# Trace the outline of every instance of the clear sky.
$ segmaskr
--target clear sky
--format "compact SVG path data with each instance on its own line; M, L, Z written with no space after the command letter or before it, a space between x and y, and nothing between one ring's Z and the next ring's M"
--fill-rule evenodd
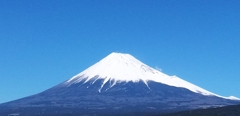
M154 68L161 68L163 72L169 75L175 75L181 78L217 94L224 96L228 96L233 95L240 98L240 6L240 0L150 0L57 0L0 0L0 103L6 102L41 92L72 77L100 60L112 52L118 52L129 53L146 64Z

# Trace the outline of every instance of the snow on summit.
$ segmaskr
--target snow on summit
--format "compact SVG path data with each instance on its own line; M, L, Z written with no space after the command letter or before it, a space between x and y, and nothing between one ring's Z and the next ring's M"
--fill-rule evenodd
M124 82L130 82L128 81L136 82L143 81L148 87L148 81L152 81L165 84L172 86L178 87L182 87L190 90L191 91L205 95L211 95L220 97L222 96L217 95L197 86L186 81L176 76L170 76L159 71L143 63L131 55L129 54L117 53L113 52L95 64L65 82L66 85L70 85L76 83L77 83L83 80L87 82L92 79L96 80L100 79L104 79L102 86L107 82L109 81L113 82L111 86L113 86L117 83Z

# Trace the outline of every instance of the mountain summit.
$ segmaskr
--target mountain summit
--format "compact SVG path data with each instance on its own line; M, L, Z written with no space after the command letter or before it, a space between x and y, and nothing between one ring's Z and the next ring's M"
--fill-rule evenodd
M104 80L99 91L100 92L102 87L109 81L111 83L110 87L113 87L116 83L125 82L130 82L128 81L136 82L143 81L148 87L148 81L152 81L161 83L166 84L171 86L180 87L186 88L194 92L203 94L204 95L216 95L214 94L201 88L181 79L175 76L169 76L153 68L152 68L138 60L136 58L129 54L117 53L114 52L112 53L95 64L82 72L68 80L65 84L68 85L74 84L84 80L87 82L90 80L94 80L93 85L96 79L102 79Z
M131 55L130 54L126 54L113 52L104 58L100 61L70 79L65 82L65 84L69 86L70 85L75 84L83 80L84 80L85 83L91 80L94 80L92 84L94 84L95 81L99 79L103 79L104 80L100 88L99 87L99 92L101 92L102 88L108 81L111 82L109 87L108 89L112 87L117 83L126 82L131 82L129 81L136 83L140 81L143 81L149 89L150 89L148 85L148 81L152 81L172 86L177 87L182 87L190 90L191 91L205 95L221 96L217 95L197 86L186 81L176 76L170 76L163 73L143 63ZM230 99L234 97L230 97L226 99ZM222 97L225 98L227 97Z
M240 104L240 101L233 97L226 98L210 92L175 76L170 76L159 71L141 62L129 54L117 53L112 53L100 61L70 79L51 88L41 93L3 104L0 104L0 115L7 115L13 113L19 112L24 115L33 115L38 114L42 116L49 115L58 115L62 114L67 115L73 114L82 115L111 115L122 114L120 115L135 113L163 113L181 111L185 110L198 109L223 106L228 105Z

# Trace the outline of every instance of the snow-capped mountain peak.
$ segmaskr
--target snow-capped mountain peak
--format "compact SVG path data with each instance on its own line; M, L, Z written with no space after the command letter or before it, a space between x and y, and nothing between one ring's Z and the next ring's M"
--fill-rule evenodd
M77 83L83 80L87 82L92 79L96 80L100 79L104 79L104 80L101 87L108 81L109 81L113 82L111 86L113 86L117 83L122 82L130 82L128 81L136 82L143 81L148 87L148 81L152 81L161 83L177 87L182 87L190 90L196 93L200 93L204 95L217 95L201 88L182 79L176 76L170 76L163 73L147 65L136 59L136 58L129 54L117 53L113 52L95 64L65 82L65 85L70 85L76 83Z
M77 75L78 76L83 75L89 79L98 75L100 79L101 78L107 79L105 78L113 79L117 81L126 81L126 82L130 81L137 82L140 80L146 80L150 79L143 75L157 73L160 71L157 71L148 66L136 59L132 56L128 54L117 53L113 52L115 53L112 53L103 59L99 62L95 64L89 68ZM69 80L70 82L73 78Z
M104 80L100 88L99 87L99 91L100 93L102 88L109 80L111 83L111 87L112 87L117 83L123 82L127 82L131 81L137 83L135 82L143 81L149 89L148 84L149 81L152 81L172 86L185 88L193 92L203 94L201 95L215 96L220 97L225 99L238 100L240 99L233 97L224 97L208 91L191 83L184 80L176 76L170 76L161 72L161 71L154 69L140 61L131 55L129 54L119 53L113 52L95 64L68 80L64 83L67 86L77 83L81 81L85 81L85 83L91 80L94 80L92 84L98 80L98 79L102 79Z

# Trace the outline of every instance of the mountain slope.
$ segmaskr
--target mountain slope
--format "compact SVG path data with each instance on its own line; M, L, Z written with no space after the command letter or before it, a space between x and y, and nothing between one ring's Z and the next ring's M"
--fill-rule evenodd
M30 115L36 113L43 113L52 115L57 112L62 113L91 114L104 114L109 113L111 114L145 112L143 113L162 113L205 108L214 107L218 107L228 105L239 104L240 101L228 99L215 94L179 78L175 76L169 76L150 67L128 54L116 53L112 53L97 63L80 73L66 81L56 86L38 94L3 104L0 105L0 114L5 111L5 114L20 112L25 115ZM51 113L53 108L56 112Z

